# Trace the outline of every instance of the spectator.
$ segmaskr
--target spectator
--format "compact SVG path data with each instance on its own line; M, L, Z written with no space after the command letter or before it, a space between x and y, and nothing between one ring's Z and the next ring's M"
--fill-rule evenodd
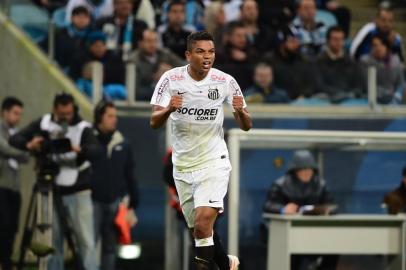
M390 8L384 7L380 7L375 22L371 22L366 24L357 34L353 40L350 51L352 57L358 60L364 55L369 54L372 48L372 38L377 35L386 36L390 43L390 50L393 54L397 54L402 61L404 60L403 51L403 45L400 34L395 31L395 23L394 12Z
M101 101L96 105L94 113L94 131L102 148L102 153L97 160L92 163L92 180L91 182L95 221L95 229L96 239L101 239L101 269L106 270L114 270L116 257L118 237L115 221L119 206L125 196L129 196L130 199L129 206L132 218L131 226L135 225L137 221L136 216L134 211L138 204L138 187L134 172L134 165L133 152L130 145L121 132L117 130L117 110L112 102Z
M243 2L243 0L227 0L229 1L224 1L224 8L226 21L227 23L238 20L240 16L240 7Z
M62 202L67 211L67 218L72 226L74 237L85 270L90 270L97 269L95 240L94 231L93 208L91 199L90 182L90 162L96 159L100 154L100 148L96 138L93 134L90 124L81 119L72 96L68 94L63 93L55 96L53 107L53 112L44 115L39 119L34 121L15 135L10 138L10 144L22 150L28 150L35 153L40 153L45 138L50 139L62 138L69 139L71 143L71 151L60 155L55 154L52 159L59 168L59 172L55 178L55 183L58 187L58 191L62 196ZM64 269L63 242L63 236L61 230L61 224L55 220L52 224L52 239L55 250L48 262L48 269L59 270ZM55 211L54 215L58 215Z
M301 47L301 53L306 59L311 60L316 60L318 56L326 42L326 36L327 28L323 22L316 20L316 16L317 10L315 0L299 0L297 11L297 16L291 24L291 28L294 34L299 38Z
M254 85L250 87L244 91L245 99L248 103L288 103L290 100L285 90L276 88L273 82L273 71L271 66L265 63L260 63L256 65L254 72Z
M249 44L247 38L247 32L245 26L240 22L231 22L228 26L226 42L223 51L217 54L217 65L220 66L220 69L238 79L239 84L241 89L245 89L252 85L252 74L253 66L256 56L253 48Z
M196 30L193 26L185 25L185 3L181 0L174 0L169 3L168 8L168 20L167 24L158 27L158 31L160 38L161 46L167 48L177 55L183 59L185 59L186 44L187 36L192 32Z
M305 61L300 52L300 42L297 37L293 34L289 28L285 28L277 33L279 46L277 50L264 56L266 62L268 62L274 69L275 85L277 88L286 89L291 100L294 100L298 98L309 97L318 92L318 81L317 70L315 66Z
M264 26L271 26L272 29L276 31L291 23L294 18L296 14L296 0L273 0L271 1L258 1L259 9L260 10L259 23Z
M193 31L198 30L203 30L205 27L203 19L205 10L205 5L204 0L182 0L185 6L185 24L189 26L193 27ZM166 24L168 21L169 6L173 0L166 0L161 6L162 13L161 14L161 24Z
M68 25L71 21L71 15L74 8L78 6L85 6L90 12L94 20L97 20L103 17L111 16L113 13L113 0L102 0L104 1L96 0L69 0L66 7L66 21Z
M381 104L398 104L404 102L403 97L404 96L405 84L403 69L403 65L397 55L391 53L391 43L384 35L377 35L372 38L372 46L370 54L361 57L361 61L364 66L365 76L366 78L368 66L373 66L377 68L377 101Z
M320 56L318 59L319 74L321 79L321 92L317 95L327 99L334 103L340 103L347 100L364 97L362 89L362 73L360 68L357 63L354 62L345 51L344 47L345 43L345 34L341 27L336 26L330 28L327 33L327 45L324 52Z
M92 98L91 85L91 74L89 71L89 64L95 61L100 62L103 66L103 85L105 86L104 93L107 97L119 99L125 99L127 95L124 87L125 81L125 65L120 56L111 51L107 51L106 40L106 36L101 32L92 32L88 37L87 42L88 46L86 51L78 61L73 71L73 77L78 83L79 88Z
M86 39L91 30L90 23L91 25L91 18L90 14L88 10L85 6L76 6L72 11L72 17L71 22L68 26L57 31L55 35L55 59L62 68L69 74L72 67L73 67L80 57L80 55L85 49L85 45ZM48 40L45 40L42 45L45 50L48 50Z
M204 24L207 32L208 32L213 36L217 51L223 51L221 45L224 44L224 38L226 23L225 19L224 4L221 2L214 1L209 4L205 9L204 18Z
M319 170L314 158L310 152L306 150L295 151L289 167L286 173L274 182L268 192L266 202L264 206L264 211L270 213L291 215L297 214L301 211L303 206L310 205L316 207L328 209L325 206L332 203L332 199L327 188L326 183L319 175ZM306 269L335 269L338 258L337 256L322 256L322 262L320 266L317 265L319 256L312 256L306 255L304 256L294 255L291 261L291 270Z
M152 96L155 86L162 74L166 71L174 67L185 65L185 61L167 49L160 49L158 43L158 37L156 32L152 30L144 30L142 38L139 43L139 47L131 57L131 61L135 62L137 69L137 85L136 100L150 100Z
M19 163L24 163L28 161L28 153L19 150L9 145L8 140L10 136L17 132L16 127L20 121L23 108L23 103L15 97L6 97L3 101L1 106L0 137L0 244L0 268L4 270L9 270L13 269L11 257L16 233L19 226L19 215L21 204L20 186Z
M54 10L64 7L67 3L67 0L32 0L32 2L38 6L47 9L50 14L52 14Z
M143 21L147 24L149 29L155 29L156 24L155 22L156 16L154 8L150 0L135 0L134 3L134 8L133 15L134 13L136 19L142 21Z
M134 6L133 7L134 0L114 0L114 14L108 17L99 19L96 23L96 28L104 32L107 37L106 45L108 50L112 50L118 52L123 52L123 60L128 60L128 55L133 49L137 48L138 42L143 32L147 27L145 22L135 19L132 13Z
M205 29L204 28L203 20L204 14L205 6L203 2L205 1L202 0L187 0L186 5L186 24L194 26L196 30L200 31Z
M346 39L349 35L351 19L351 14L350 10L346 7L341 5L339 0L316 0L317 2L317 7L320 9L325 10L330 12L334 15L337 20L338 25L343 29Z
M124 84L125 78L125 69L124 64L122 60L118 55L111 51L107 51L106 41L106 37L104 33L95 31L89 34L89 35L86 41L87 46L84 54L82 54L81 58L78 62L78 64L73 71L73 78L77 79L82 73L83 67L88 63L94 61L98 61L103 64L104 72L104 84L115 83L119 83Z
M392 191L386 194L385 195L383 201L387 208L389 214L395 214L402 213L406 212L406 166L405 166L402 171L402 179L400 184L399 187Z
M253 0L246 0L241 4L240 11L240 20L245 27L249 44L255 48L256 52L259 54L266 52L268 50L270 50L271 40L272 39L271 34L269 27L258 24L258 17L259 13L257 1Z

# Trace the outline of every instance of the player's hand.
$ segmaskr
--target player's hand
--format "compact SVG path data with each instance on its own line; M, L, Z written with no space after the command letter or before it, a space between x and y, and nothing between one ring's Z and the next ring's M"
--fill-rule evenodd
M40 151L41 149L42 143L44 140L44 138L40 136L35 136L37 137L32 138L32 140L26 144L26 148L30 151Z
M183 98L181 95L174 95L176 96L172 96L170 101L169 108L170 111L173 112L175 111L182 106L182 102Z
M299 208L297 204L293 203L289 203L285 206L284 211L284 213L289 215L294 214L296 214L298 212L298 208Z
M234 109L236 112L240 112L243 111L244 101L242 96L233 96L233 98L232 105Z

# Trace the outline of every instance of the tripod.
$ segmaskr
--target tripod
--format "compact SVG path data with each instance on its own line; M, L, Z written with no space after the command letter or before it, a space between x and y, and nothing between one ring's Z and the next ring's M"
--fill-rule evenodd
M69 223L67 218L68 214L66 209L63 204L61 195L59 193L57 187L54 183L53 179L54 179L53 175L47 174L49 175L38 175L38 180L34 185L32 194L31 194L29 206L25 220L24 231L20 249L20 255L17 268L19 270L23 270L27 250L30 249L38 258L38 270L47 270L49 257L55 250L52 246L52 229L53 223L54 207L61 229L73 254L75 269L83 270L84 268L73 239L72 227ZM43 241L33 241L33 237L35 229L38 229L43 235Z

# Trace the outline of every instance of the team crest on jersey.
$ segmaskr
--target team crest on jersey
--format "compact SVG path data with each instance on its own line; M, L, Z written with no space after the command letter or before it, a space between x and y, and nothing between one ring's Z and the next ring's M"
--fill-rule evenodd
M212 100L217 100L220 96L219 92L217 88L213 89L209 88L208 93L208 98Z

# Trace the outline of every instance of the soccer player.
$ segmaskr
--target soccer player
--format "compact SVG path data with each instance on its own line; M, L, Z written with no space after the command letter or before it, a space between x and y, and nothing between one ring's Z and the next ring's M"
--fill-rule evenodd
M227 102L233 109L235 119L241 129L247 131L252 127L251 117L246 109L246 105L240 87L233 77L212 67L215 57L215 50L213 38L209 33L203 31L190 34L187 39L187 50L185 54L189 65L172 69L163 74L155 89L151 102L153 106L150 124L153 129L163 126L170 116L172 123L173 159L174 168L173 173L183 212L188 225L192 232L195 240L195 255L194 263L197 270L209 270L215 264L222 270L234 270L238 268L239 262L237 257L225 253L217 234L213 232L213 226L218 214L223 211L223 199L226 194L231 168L222 127L224 118L223 103Z

